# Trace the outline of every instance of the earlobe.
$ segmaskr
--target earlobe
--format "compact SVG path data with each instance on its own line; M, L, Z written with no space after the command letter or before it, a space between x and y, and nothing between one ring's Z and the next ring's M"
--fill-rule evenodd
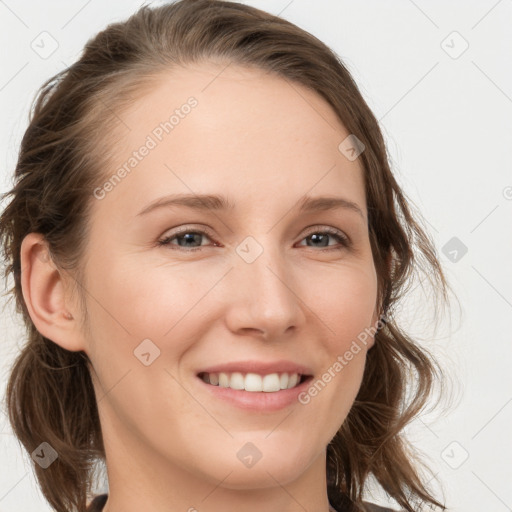
M23 297L32 321L39 332L44 336L64 348L71 351L84 350L81 337L77 331L76 321L69 310L71 305L66 303L66 289L63 277L51 258L44 236L38 233L29 233L22 242L21 249L21 283Z

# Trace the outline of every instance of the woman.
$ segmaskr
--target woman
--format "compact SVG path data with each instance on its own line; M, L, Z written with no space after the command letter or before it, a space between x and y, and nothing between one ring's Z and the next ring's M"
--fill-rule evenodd
M423 409L438 371L436 361L398 326L393 317L402 291L420 263L446 299L446 283L430 239L416 221L390 170L380 127L340 59L319 40L284 20L240 3L203 0L184 0L153 9L145 6L125 22L113 24L89 41L79 61L43 85L21 146L12 198L0 220L7 275L14 275L13 293L28 328L28 342L16 362L8 381L7 402L12 429L32 456L41 491L55 510L119 512L179 510L310 511L388 510L366 502L364 491L370 476L405 510L413 511L423 503L445 508L423 482L402 430ZM105 462L110 492L92 500L94 463Z

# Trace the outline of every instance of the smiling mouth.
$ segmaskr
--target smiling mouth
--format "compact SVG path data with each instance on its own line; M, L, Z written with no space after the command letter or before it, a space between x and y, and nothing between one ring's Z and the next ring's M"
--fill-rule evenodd
M307 380L313 377L309 375L304 375L297 373L274 373L263 375L252 373L233 372L229 373L222 372L214 373L201 372L197 376L207 384L218 387L250 392L261 392L272 393L294 388L300 385Z

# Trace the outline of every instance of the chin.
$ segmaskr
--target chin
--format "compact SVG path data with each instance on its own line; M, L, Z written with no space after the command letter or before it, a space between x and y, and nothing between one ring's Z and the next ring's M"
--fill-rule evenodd
M261 461L251 469L235 467L232 472L222 483L223 488L236 490L261 489L275 487L277 482L281 485L286 485L296 480L306 470L292 461L290 464L283 463L279 464L265 464ZM219 475L221 480L226 475Z
M232 458L226 459L225 454L230 450L225 450L214 459L219 463L216 468L222 467L222 471L216 471L215 478L219 481L224 479L222 486L229 489L258 489L276 486L276 481L283 485L295 481L311 465L318 455L308 451L302 443L296 443L288 437L289 442L272 443L269 438L265 441L254 440L249 442L250 436L243 443L237 442L237 448L235 454L235 462ZM319 450L321 455L325 450ZM269 436L267 431L264 436Z

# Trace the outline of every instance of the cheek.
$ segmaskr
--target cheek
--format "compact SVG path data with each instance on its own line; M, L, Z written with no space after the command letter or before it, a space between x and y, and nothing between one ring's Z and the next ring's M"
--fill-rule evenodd
M87 299L87 305L91 322L89 337L90 358L94 365L99 381L94 381L100 395L108 392L108 401L116 410L116 415L129 421L127 409L136 404L140 410L148 403L147 415L163 406L161 400L165 407L178 406L184 411L191 406L188 402L165 404L165 397L181 397L180 388L165 370L170 362L179 361L200 334L193 319L195 306L199 312L198 300L206 292L190 285L190 278L178 277L178 271L173 269L146 269L142 266L122 264L122 257L115 265L103 261L89 274L94 277L89 282L90 292ZM162 390L160 394L153 393L154 389ZM110 393L110 389L115 389L118 393ZM168 282L161 277L169 276Z
M137 258L132 257L132 263L121 259L114 264L101 263L93 270L94 278L91 287L94 299L89 301L92 312L90 316L94 319L99 329L120 332L122 337L129 337L135 343L145 338L160 339L171 332L183 317L194 308L200 298L207 290L206 286L190 286L194 277L175 268L150 268L137 264Z
M220 282L218 277L224 275L229 266L209 261L190 263L171 263L159 257L137 256L133 254L116 254L112 247L104 247L104 251L96 251L103 256L92 260L87 274L91 276L89 306L95 326L94 339L108 339L109 346L115 346L116 350L130 348L125 357L133 357L133 350L146 338L153 340L162 349L164 344L172 340L173 351L180 353L201 336L202 326L206 329L229 308L230 279ZM319 262L298 264L290 274L290 286L304 310L311 328L323 332L319 336L331 358L346 351L354 339L371 324L376 298L376 279L373 266L365 262L347 258L347 260L336 264L330 262L323 266Z
M324 287L324 292L314 297L315 312L320 316L326 336L323 340L323 347L325 351L325 359L322 366L324 371L319 377L318 389L330 388L331 392L326 393L324 398L331 406L335 406L341 415L347 413L359 389L364 371L367 351L372 345L376 326L373 325L377 293L376 276L371 267L355 269L351 268L339 273L339 277L329 281L329 285ZM342 404L342 410L338 409Z
M312 292L307 302L320 319L329 335L329 352L345 351L350 345L352 341L371 327L374 316L377 297L377 290L376 275L372 266L348 267L339 269L328 278L318 279L314 294Z

